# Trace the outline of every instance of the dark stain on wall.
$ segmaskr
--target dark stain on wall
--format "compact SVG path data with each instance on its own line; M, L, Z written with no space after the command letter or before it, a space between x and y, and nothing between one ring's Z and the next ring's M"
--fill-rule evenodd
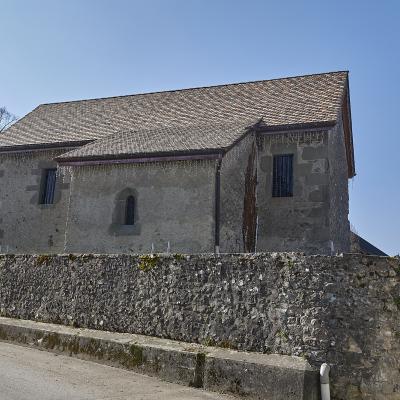
M245 252L251 252L255 251L256 239L257 211L256 198L257 176L256 153L257 150L255 145L253 144L248 160L245 177L245 189L243 213L243 224L242 229L244 249Z

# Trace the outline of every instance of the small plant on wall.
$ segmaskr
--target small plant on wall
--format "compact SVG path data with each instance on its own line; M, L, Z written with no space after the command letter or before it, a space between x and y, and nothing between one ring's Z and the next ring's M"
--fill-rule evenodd
M139 257L139 259L138 268L142 271L147 272L151 270L157 266L159 261L159 256L154 254L149 254L151 255L143 255Z

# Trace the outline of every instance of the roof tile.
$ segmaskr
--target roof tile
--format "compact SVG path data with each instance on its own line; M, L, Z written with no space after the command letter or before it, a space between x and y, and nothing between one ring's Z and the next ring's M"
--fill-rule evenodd
M182 146L191 147L197 142L200 148L213 146L215 139L209 129L200 129L201 125L216 125L220 126L228 121L242 121L257 120L262 117L265 124L271 127L283 125L330 122L336 121L344 87L347 81L347 71L226 85L116 97L41 105L9 128L0 138L0 147L34 145L62 143L77 141L91 141L107 137L118 132L126 132L118 140L125 136L130 147L142 148L141 140L151 140L156 131L166 135L177 135L186 140L190 132L183 127L197 127L191 136L200 135L204 136L181 142ZM165 139L166 148L180 144L179 140L171 137L171 144Z
M143 130L133 130L116 133L102 139L97 140L79 148L57 157L57 161L80 159L123 158L135 155L146 155L154 153L160 154L179 153L187 153L197 151L219 151L228 148L246 134L249 128L256 125L259 121L240 122L232 122L228 124L215 124L191 125L176 127L162 128Z

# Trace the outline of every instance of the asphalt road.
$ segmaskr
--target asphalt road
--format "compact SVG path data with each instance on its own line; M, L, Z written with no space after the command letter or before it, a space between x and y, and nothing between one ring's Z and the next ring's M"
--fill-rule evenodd
M145 376L129 371L65 356L7 343L0 342L0 400L113 400L148 400L152 399L173 400L232 400L232 397L203 391L175 384L163 382L155 378Z

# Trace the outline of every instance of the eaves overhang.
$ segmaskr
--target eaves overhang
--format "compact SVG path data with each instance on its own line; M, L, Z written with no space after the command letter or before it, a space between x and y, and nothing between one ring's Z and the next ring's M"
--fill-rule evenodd
M181 161L212 160L221 159L226 151L219 149L209 149L209 150L182 152L167 152L135 154L128 155L108 156L109 155L75 158L70 158L56 157L55 160L61 166L82 166L99 165L122 164L132 164L143 163L162 162Z
M331 121L316 122L312 122L295 124L277 125L272 125L260 124L257 128L257 132L262 133L282 133L288 131L302 130L309 129L321 129L325 128L329 129L335 126L337 121L335 120L329 120Z
M79 147L87 144L93 142L93 140L78 141L56 142L48 143L26 144L20 145L0 146L0 153L21 153L38 150L47 150L66 149L75 147Z

